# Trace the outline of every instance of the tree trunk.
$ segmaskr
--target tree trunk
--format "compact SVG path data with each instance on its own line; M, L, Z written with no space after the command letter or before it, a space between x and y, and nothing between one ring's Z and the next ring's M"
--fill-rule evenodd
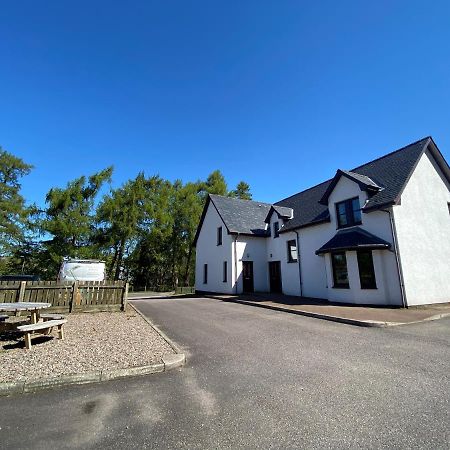
M121 267L123 259L125 243L125 241L123 238L120 242L119 250L118 253L116 267L114 280L119 280Z
M108 273L109 273L109 277L112 277L114 273L114 270L118 255L118 245L114 246L114 254Z
M192 256L192 245L190 245L189 248L188 255L187 259L185 272L184 279L184 286L189 286L189 278L190 268Z

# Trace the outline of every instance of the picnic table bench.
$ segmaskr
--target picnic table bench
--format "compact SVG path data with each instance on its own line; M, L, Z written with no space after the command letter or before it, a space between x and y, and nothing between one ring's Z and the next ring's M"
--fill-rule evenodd
M57 320L61 320L65 318L64 315L60 314L49 314L45 313L47 314L40 314L40 319L41 317L44 321Z
M53 327L58 327L59 338L63 340L64 338L64 334L63 325L68 321L65 319L60 319L58 320L48 320L41 322L19 326L16 328L24 333L25 340L25 344L27 349L31 349L31 339L34 332L39 331L44 331L40 334L50 334Z
M8 312L19 313L23 311L29 311L31 315L31 322L36 324L39 320L40 316L40 310L51 307L51 303L39 302L16 302L14 303L0 303L0 312Z

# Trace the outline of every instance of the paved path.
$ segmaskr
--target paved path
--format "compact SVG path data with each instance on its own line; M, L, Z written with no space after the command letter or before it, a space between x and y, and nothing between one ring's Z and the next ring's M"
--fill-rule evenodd
M138 307L186 350L189 359L187 366L172 372L87 386L81 386L0 399L0 440L2 448L100 448L117 449L140 448L333 448L450 448L450 319L405 327L378 329L356 327L211 299L154 299L134 302Z
M232 295L210 294L208 297L231 301L288 312L321 318L368 326L387 326L407 324L450 317L450 303L429 305L419 308L390 308L332 303L322 300L278 294L272 294L256 293L258 294Z

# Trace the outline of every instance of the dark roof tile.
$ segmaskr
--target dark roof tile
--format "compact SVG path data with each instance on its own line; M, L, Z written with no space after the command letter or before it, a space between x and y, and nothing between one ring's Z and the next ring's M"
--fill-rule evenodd
M238 233L259 236L266 236L270 233L266 228L265 220L271 210L277 210L282 216L290 217L290 207L293 211L293 218L285 221L280 231L282 232L330 221L328 207L319 202L336 181L336 177L320 184L284 199L272 205L270 204L215 195L209 195L194 241L195 245L210 201L214 204L230 233ZM344 174L361 184L368 187L370 191L369 200L362 210L369 211L398 202L401 194L414 169L425 149L429 148L447 179L450 181L450 168L430 137L426 137L414 143L348 171L338 171L337 175Z
M368 210L378 208L396 201L423 151L431 138L427 137L375 160L355 168L349 171L368 177L377 185L384 188L371 196L364 209ZM309 225L326 220L328 216L328 207L319 203L333 179L330 180L280 201L276 205L294 208L294 218L286 223L284 230L289 230Z
M324 244L321 248L316 251L316 254L328 253L333 251L344 250L369 249L387 249L391 247L391 244L384 240L358 227L354 228L338 231L334 237Z
M270 204L248 200L244 200L216 195L210 195L211 200L225 224L230 233L237 233L261 236L265 236L268 232L265 228L266 226L265 219L270 209Z

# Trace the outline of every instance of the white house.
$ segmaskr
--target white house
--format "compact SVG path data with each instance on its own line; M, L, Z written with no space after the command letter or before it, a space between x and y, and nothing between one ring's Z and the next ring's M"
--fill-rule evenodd
M450 302L450 167L430 136L352 170L338 170L332 179L273 204L210 195L207 200L195 238L196 254L196 291L238 294L245 292L280 292L291 295L325 299L335 302L407 306L446 302Z

